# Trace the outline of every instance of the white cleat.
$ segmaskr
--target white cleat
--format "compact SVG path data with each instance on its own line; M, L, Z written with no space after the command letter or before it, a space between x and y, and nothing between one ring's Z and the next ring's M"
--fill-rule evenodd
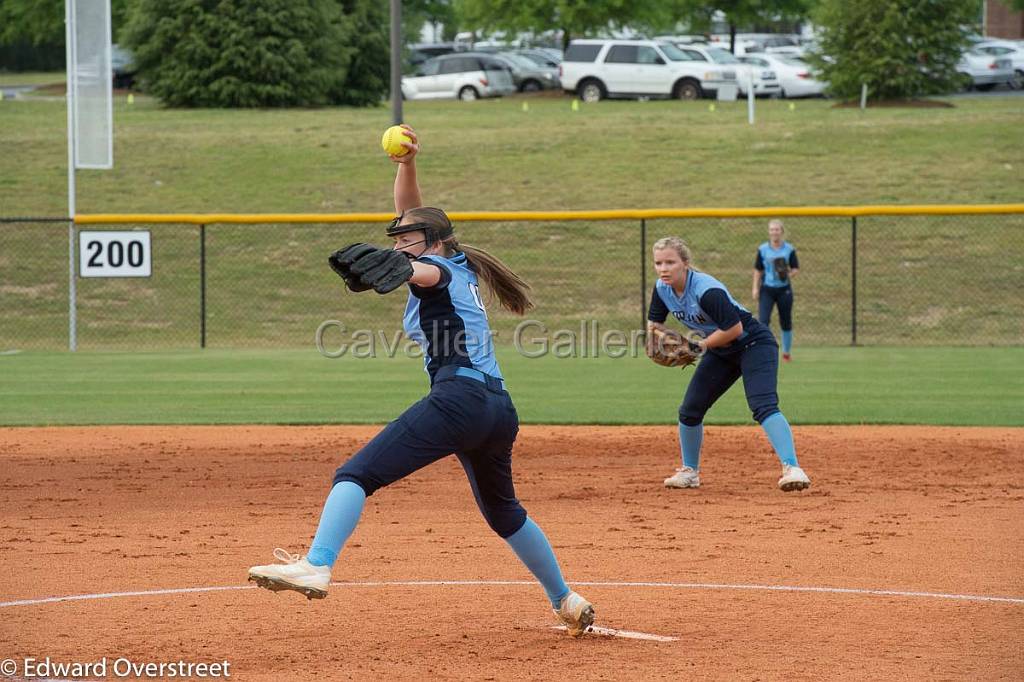
M326 597L331 575L330 566L312 566L306 558L291 554L285 550L278 548L273 551L274 557L285 563L250 567L247 580L254 581L260 587L276 592L284 590L292 590L302 593L309 599L321 599Z
M558 609L553 609L553 613L560 622L565 625L568 632L572 637L581 637L594 622L594 609L593 605L575 592L570 592L562 601Z
M699 472L690 467L684 467L677 469L674 475L664 480L665 487L672 488L698 488L700 484Z
M778 485L781 490L786 492L804 490L810 486L810 482L809 478L806 474L799 466L787 465L783 465L783 476L778 480Z

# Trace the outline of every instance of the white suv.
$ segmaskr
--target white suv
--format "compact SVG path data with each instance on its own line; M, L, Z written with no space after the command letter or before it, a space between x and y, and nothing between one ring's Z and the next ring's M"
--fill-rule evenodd
M720 86L736 84L735 69L724 69L696 62L670 43L646 40L590 40L573 40L565 53L561 66L562 87L565 91L575 93L584 101L592 102L611 97L668 97L691 100L714 95Z

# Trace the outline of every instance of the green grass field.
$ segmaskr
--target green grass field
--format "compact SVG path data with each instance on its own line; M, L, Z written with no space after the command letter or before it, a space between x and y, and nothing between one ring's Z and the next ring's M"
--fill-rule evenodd
M43 86L59 84L63 86L66 81L66 74L63 72L12 72L0 71L0 86Z
M805 205L883 203L983 203L1020 201L1020 169L1024 158L1024 108L1017 97L959 98L950 109L837 109L827 100L796 101L792 112L787 101L758 101L757 126L747 126L745 103L719 103L711 113L708 102L602 102L571 112L569 97L554 96L475 102L405 102L405 118L423 134L422 180L426 201L453 210ZM131 107L122 96L115 101L114 170L79 172L78 212L315 212L390 211L393 169L379 148L379 139L390 118L390 109L248 110L170 110L141 95ZM0 102L0 130L4 131L4 153L0 155L0 215L65 215L66 114L62 100Z
M28 353L0 356L0 425L84 424L385 423L426 392L427 382L419 360L406 358L362 360L324 358L315 351L212 351L200 352L136 353ZM783 411L794 424L892 423L1024 426L1024 349L796 348L796 360L780 368L780 394ZM502 367L524 423L672 424L691 372L657 367L644 358L528 359L510 351L501 353ZM708 424L752 424L740 385L736 386L709 412Z
M199 345L198 229L190 226L154 226L154 276L146 280L78 280L79 354L67 352L67 236L63 225L0 225L0 351L23 350L0 358L0 424L113 423L379 422L389 419L426 389L415 362L327 360L308 348L320 321L339 318L348 328L395 329L404 297L345 294L324 261L328 252L350 241L380 241L380 226L214 226L207 229L207 351L190 350ZM756 126L747 126L745 104L697 102L604 102L571 111L568 97L547 96L479 102L406 102L406 119L422 133L421 181L426 201L453 210L1020 202L1024 109L1017 98L965 98L944 109L837 109L827 101L759 101ZM781 389L786 412L796 423L1020 424L1022 350L1024 290L1024 216L868 218L859 221L858 341L875 349L849 348L850 226L846 219L788 219L803 265L797 288L798 363L783 368ZM378 147L390 110L169 110L142 96L115 99L115 169L78 172L78 212L388 212L394 170ZM580 319L599 319L603 329L635 329L652 280L640 281L640 226L634 222L462 224L462 240L495 251L533 284L538 305L532 316L552 329L578 329ZM641 360L521 358L504 343L517 320L492 308L492 320L524 421L550 423L671 423L686 379ZM66 116L62 100L51 99L0 101L0 217L66 214ZM748 308L751 261L766 228L763 220L649 221L648 240L679 233L694 247L697 265L718 276ZM748 423L741 391L735 390L711 414L711 423ZM951 338L980 346L974 349L920 348L949 345Z

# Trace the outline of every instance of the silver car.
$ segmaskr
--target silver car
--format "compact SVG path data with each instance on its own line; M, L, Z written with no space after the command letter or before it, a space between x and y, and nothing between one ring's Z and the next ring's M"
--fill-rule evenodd
M557 67L541 67L526 57L521 55L503 52L494 55L494 58L504 61L511 70L514 84L520 92L533 92L550 89L557 89L561 87Z
M431 99L454 98L467 101L488 97L497 97L512 93L516 91L510 68L492 55L480 53L453 53L428 60L418 67L414 75L403 77L401 84L403 97L407 99Z
M1015 43L1008 41L985 41L974 46L973 51L983 53L993 57L1010 60L1015 76L1011 86L1015 89L1021 89L1024 85L1024 41L1019 41Z
M969 79L970 85L979 90L989 90L1001 84L1012 87L1015 82L1015 72L1010 59L992 56L981 51L977 48L974 48L963 54L956 67L958 72Z

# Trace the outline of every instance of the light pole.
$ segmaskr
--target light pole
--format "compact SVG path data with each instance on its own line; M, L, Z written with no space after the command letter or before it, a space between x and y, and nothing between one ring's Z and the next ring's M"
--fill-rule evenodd
M401 28L401 0L390 0L390 49L391 53L390 68L390 91L392 110L392 123L396 125L403 122L401 79L401 55L402 51Z

